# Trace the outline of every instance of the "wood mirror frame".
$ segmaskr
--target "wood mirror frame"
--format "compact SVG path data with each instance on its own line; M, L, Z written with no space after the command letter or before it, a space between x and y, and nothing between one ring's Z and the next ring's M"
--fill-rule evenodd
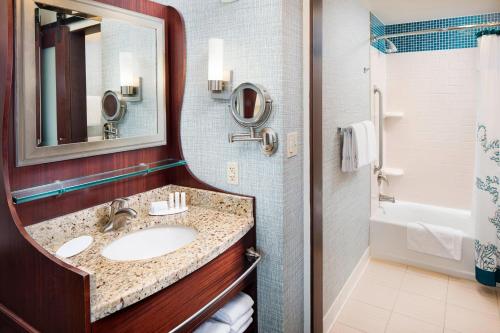
M0 331L5 332L87 332L91 332L89 275L53 256L31 239L25 230L25 226L103 203L118 197L128 196L169 184L174 184L219 191L197 179L190 171L187 165L144 176L104 185L94 189L72 192L56 198L48 198L15 206L12 200L11 191L55 181L84 176L138 164L162 160L167 158L184 159L181 146L180 129L181 110L186 76L186 49L184 24L181 15L173 8L145 0L97 0L104 3L164 19L166 23L166 60L165 73L166 77L165 94L167 103L167 145L151 148L23 167L16 167L14 124L14 72L15 0L0 1L0 133L1 140L0 169L0 285ZM214 289L225 288L226 282L213 285ZM255 245L255 229L249 236Z

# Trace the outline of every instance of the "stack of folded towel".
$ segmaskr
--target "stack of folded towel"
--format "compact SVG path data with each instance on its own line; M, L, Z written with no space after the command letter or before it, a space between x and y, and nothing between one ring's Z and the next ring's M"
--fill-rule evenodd
M195 333L244 333L253 322L252 316L254 311L253 306L254 302L252 298L243 292L240 292L230 301L214 314L211 318L196 329Z
M378 151L376 144L375 128L373 123L370 121L365 121L353 124L343 129L342 166L342 172L352 172L375 161L377 157Z

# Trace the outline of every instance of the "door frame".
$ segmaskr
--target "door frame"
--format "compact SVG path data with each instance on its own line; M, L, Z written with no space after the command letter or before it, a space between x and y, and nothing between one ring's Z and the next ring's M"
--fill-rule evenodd
M309 93L310 97L309 104L309 136L310 158L310 237L311 249L310 253L311 271L311 332L316 333L323 333L323 178L322 111L322 70L323 28L323 0L310 0L310 74Z

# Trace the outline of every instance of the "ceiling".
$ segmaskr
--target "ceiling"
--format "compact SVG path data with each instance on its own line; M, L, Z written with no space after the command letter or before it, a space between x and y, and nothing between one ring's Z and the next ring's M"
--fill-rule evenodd
M454 17L475 15L489 13L500 12L500 0L361 0L366 6L369 9L386 25L429 20Z

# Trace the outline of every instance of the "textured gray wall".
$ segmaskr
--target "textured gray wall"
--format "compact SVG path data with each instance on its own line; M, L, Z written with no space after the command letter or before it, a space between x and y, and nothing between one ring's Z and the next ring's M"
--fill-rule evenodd
M368 246L370 203L370 168L366 167L352 174L345 174L340 171L340 151L341 143L336 128L355 122L370 119L369 74L363 74L363 67L369 67L369 12L362 7L359 0L325 0L324 4L323 67L323 222L323 243L324 315L328 311L353 269Z
M187 161L194 174L206 182L225 190L255 196L257 209L257 246L265 255L258 274L259 304L259 330L266 333L279 332L301 332L303 325L303 286L302 149L297 157L286 159L285 153L286 133L297 130L301 139L302 116L302 0L242 0L229 4L222 4L220 0L157 0L162 3L177 8L184 17L187 36L187 80L182 115L182 144ZM235 85L247 81L259 83L266 87L274 100L273 113L267 125L278 132L280 143L279 151L270 158L263 155L256 143L242 143L228 144L227 133L243 131L231 118L225 103L211 99L207 89L207 65L208 39L212 37L225 39L225 68L234 70ZM239 161L240 184L236 186L226 184L226 165L227 161Z
M300 155L290 159L284 158L284 226L283 271L284 277L283 285L284 291L284 322L283 331L287 333L303 332L304 315L304 253L303 222L304 218L303 211L303 155L304 151L302 139L303 119L303 90L302 81L303 75L302 70L303 66L302 59L303 49L302 38L303 34L302 29L302 10L303 0L283 0L282 4L283 34L283 76L282 87L284 95L283 125L284 133L298 132L299 149ZM286 145L286 137L282 137L282 143Z

